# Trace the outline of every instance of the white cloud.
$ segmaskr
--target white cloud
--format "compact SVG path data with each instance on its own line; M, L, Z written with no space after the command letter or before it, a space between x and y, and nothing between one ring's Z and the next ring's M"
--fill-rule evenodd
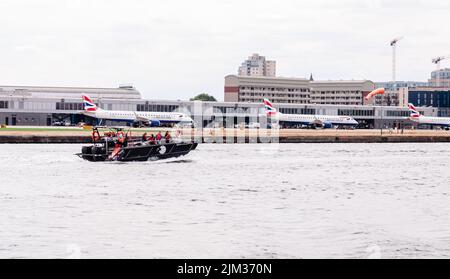
M200 0L187 1L173 0L164 1L48 0L1 0L0 35L2 39L0 46L0 84L70 85L89 86L116 86L120 83L132 82L148 98L186 99L198 93L207 92L221 99L223 95L223 79L225 75L236 72L239 65L249 54L257 52L277 61L279 75L304 77L313 72L317 79L356 79L389 80L391 76L391 50L388 44L389 40L399 35L406 36L398 45L398 80L426 80L434 67L430 61L433 56L450 54L450 37L446 28L446 18L450 5L446 0L387 1L383 0L305 1L283 0L279 1L233 0L224 1Z

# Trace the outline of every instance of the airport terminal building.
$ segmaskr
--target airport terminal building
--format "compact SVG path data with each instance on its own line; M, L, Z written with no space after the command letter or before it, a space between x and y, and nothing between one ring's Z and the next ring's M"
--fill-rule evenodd
M141 94L131 86L122 86L118 88L96 88L74 87L45 87L23 86L0 86L0 123L13 126L20 125L43 126L49 126L58 121L66 121L72 123L77 123L83 121L83 116L77 113L83 110L81 98L82 94L86 94L91 96L96 99L99 105L106 109L134 110L134 107L127 103L133 100L141 100ZM103 100L108 100L104 103L103 104Z
M99 107L108 110L178 112L185 112L195 120L196 124L204 127L222 125L232 128L235 124L257 122L259 115L263 114L263 107L260 102L244 101L208 102L143 99L140 92L130 85L114 88L57 87L9 86L0 86L0 124L11 126L50 126L57 122L62 122L74 125L80 122L95 124L94 120L79 113L83 110L81 98L82 94L88 94ZM405 118L409 116L408 108L396 107L387 107L356 105L337 105L302 103L303 98L309 98L300 96L294 102L282 101L274 104L281 113L294 114L348 115L353 117L361 123L361 127L374 128L381 127L382 123L386 126L402 123L404 125L413 125ZM435 107L419 108L425 116L438 116L438 111ZM310 86L300 86L296 94L306 93ZM120 125L124 123L110 123L105 123Z

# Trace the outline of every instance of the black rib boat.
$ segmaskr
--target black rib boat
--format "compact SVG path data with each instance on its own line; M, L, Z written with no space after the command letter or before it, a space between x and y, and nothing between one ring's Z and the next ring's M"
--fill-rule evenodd
M143 161L163 159L174 158L185 155L196 148L199 143L191 142L176 142L163 140L163 141L159 143L140 140L134 140L128 137L128 133L124 134L122 129L118 128L111 128L111 132L103 137L99 136L98 128L93 128L93 144L89 146L82 146L82 153L77 153L76 155L86 160L94 162L107 161ZM121 141L121 133L125 135Z

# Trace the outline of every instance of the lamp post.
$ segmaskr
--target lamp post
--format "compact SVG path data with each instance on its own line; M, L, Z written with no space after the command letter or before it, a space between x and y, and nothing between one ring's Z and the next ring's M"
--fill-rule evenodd
M384 95L381 95L381 106L380 110L381 118L381 137L383 134L384 123L383 118L383 107Z

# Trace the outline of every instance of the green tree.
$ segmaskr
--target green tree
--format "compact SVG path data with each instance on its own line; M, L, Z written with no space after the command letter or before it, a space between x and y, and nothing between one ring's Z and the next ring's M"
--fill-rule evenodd
M215 97L210 95L206 93L201 93L203 94L200 94L196 96L195 97L190 99L192 101L198 100L203 101L211 101L215 102L217 101Z

